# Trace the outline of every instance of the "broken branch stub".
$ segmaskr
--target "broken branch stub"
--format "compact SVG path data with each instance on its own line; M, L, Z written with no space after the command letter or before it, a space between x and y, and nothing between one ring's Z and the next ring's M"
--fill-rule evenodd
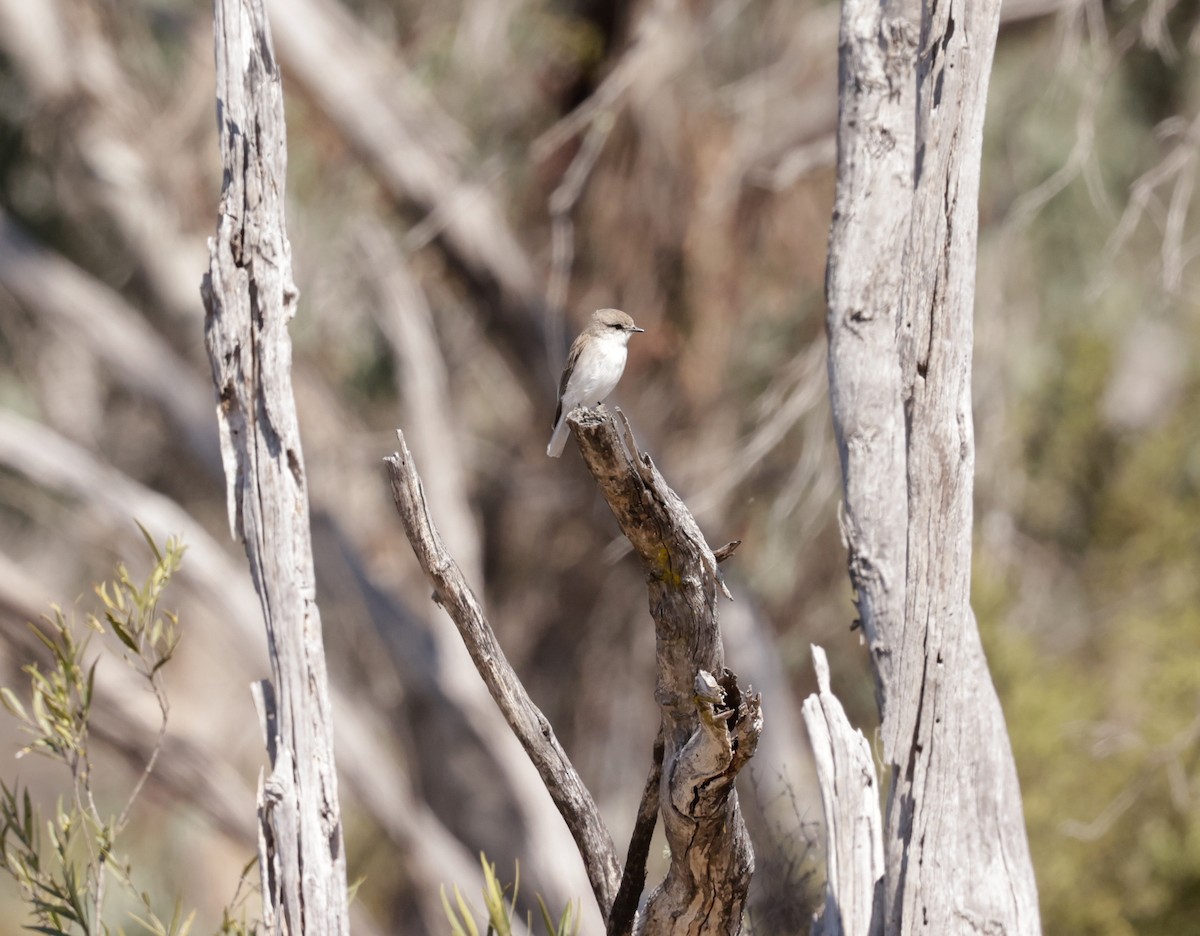
M813 936L879 936L882 932L882 890L884 865L878 781L871 749L862 732L853 728L836 696L831 692L829 666L823 649L814 645L812 651L819 692L808 696L802 706L803 719L811 741L822 800L826 840L827 879L824 911L813 930Z

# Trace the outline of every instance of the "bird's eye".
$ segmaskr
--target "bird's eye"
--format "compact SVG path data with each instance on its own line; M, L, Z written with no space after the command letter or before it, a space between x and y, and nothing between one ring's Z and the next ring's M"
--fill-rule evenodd
M609 327L620 330L623 327L618 323L610 323Z

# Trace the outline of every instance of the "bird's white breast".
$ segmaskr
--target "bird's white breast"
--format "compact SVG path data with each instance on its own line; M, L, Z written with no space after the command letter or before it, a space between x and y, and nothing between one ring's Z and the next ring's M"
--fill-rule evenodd
M580 354L564 396L564 414L579 405L592 406L602 401L612 392L622 375L627 355L626 341L602 339L590 343Z

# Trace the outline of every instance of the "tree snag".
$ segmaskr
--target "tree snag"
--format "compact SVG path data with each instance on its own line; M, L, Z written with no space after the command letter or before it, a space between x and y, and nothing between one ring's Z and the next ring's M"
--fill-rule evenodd
M284 214L286 162L285 131L280 80L261 0L215 0L215 27L218 126L224 174L216 237L210 240L210 267L201 287L206 309L205 337L213 373L231 533L243 541L265 621L272 680L257 693L272 769L259 785L259 850L264 929L272 933L335 936L349 932L345 861L335 768L331 716L320 617L316 603L306 478L290 376L291 352L288 324L295 313L298 294L292 278Z
M840 40L838 170L826 283L831 401L844 478L844 531L862 627L869 647L881 710L883 759L891 778L884 838L884 898L874 925L887 936L914 933L1040 933L1037 900L1012 753L969 603L974 455L970 381L979 175L986 94L998 23L1000 0L943 2L843 0Z
M753 853L733 784L740 769L753 755L762 727L761 698L740 691L736 676L724 667L717 603L718 590L727 594L716 559L687 508L662 477L648 455L639 452L627 421L618 410L623 432L603 407L596 410L577 410L568 419L584 459L624 533L641 559L649 592L649 605L656 627L657 669L656 699L660 705L664 747L658 804L672 858L666 878L650 895L633 931L644 936L672 934L738 934L753 866Z
M535 765L576 840L609 934L652 936L735 936L739 931L754 859L734 788L735 777L754 753L763 726L759 696L742 692L733 673L724 667L716 606L717 590L724 591L717 562L689 512L646 455L640 455L623 416L624 440L613 418L601 410L576 409L567 419L587 463L624 532L640 556L647 575L651 612L656 622L658 671L656 695L663 718L623 877L594 803L542 715L508 664L477 599L444 546L430 516L420 480L400 432L400 451L386 458L395 503L410 543L434 590L434 598L452 618L495 701ZM645 858L657 814L662 814L672 862L665 881L650 895L641 914L635 913L645 877ZM727 558L735 546L720 551Z

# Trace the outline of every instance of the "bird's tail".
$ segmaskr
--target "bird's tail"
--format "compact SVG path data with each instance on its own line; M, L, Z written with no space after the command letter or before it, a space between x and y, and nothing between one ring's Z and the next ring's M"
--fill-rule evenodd
M568 426L565 413L563 413L555 428L547 448L547 456L557 458L562 454L569 432L569 426Z

